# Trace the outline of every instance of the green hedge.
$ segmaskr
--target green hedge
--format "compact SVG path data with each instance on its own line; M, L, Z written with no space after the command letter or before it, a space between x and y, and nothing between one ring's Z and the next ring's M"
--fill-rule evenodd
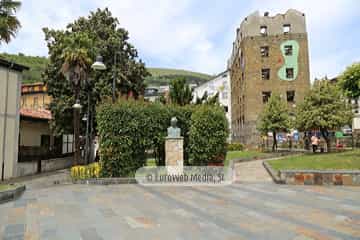
M227 145L227 150L230 151L240 151L244 150L244 145L240 143L231 143Z
M178 120L178 125L181 130L181 134L184 138L184 164L189 165L191 161L190 156L198 156L191 151L190 143L203 142L203 137L197 139L197 136L193 134L193 139L190 141L192 115L196 114L202 116L201 118L195 118L195 123L210 127L207 138L214 146L221 143L222 147L216 146L211 153L217 155L223 155L223 148L226 148L226 144L222 140L223 133L220 140L216 140L219 136L218 130L211 134L214 128L207 122L221 121L226 120L224 112L222 108L215 106L207 106L209 117L204 116L203 108L195 105L189 105L182 107L174 105L164 105L160 103L153 103L130 100L126 101L122 100L114 104L110 103L104 103L97 108L97 126L100 139L100 149L101 177L122 177L133 176L137 169L146 164L146 150L153 150L157 165L161 166L165 165L165 139L170 122L171 117L175 116ZM220 123L218 127L222 126L224 134L227 136L227 125ZM208 148L208 145L198 144L199 149ZM221 154L214 153L220 150ZM210 161L215 158L210 156Z
M228 123L222 107L215 105L200 105L198 109L194 112L191 118L191 124L189 137L190 139L190 157L192 165L196 165L201 166L210 164L215 163L223 163L226 157L226 153L227 139L229 134Z

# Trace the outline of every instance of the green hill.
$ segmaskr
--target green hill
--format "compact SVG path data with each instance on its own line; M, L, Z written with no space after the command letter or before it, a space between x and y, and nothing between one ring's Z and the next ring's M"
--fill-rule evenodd
M32 56L27 56L23 54L19 53L18 55L14 54L0 53L0 57L5 59L9 61L13 61L16 63L24 65L30 67L30 70L26 71L23 72L23 82L25 83L29 83L42 81L41 75L48 61L48 59L44 57Z
M156 68L148 68L148 70L151 74L151 76L150 76L145 79L145 83L148 85L158 86L159 85L167 85L172 80L179 77L183 77L186 78L188 84L189 83L201 84L211 79L211 75L195 72L183 70L176 69Z
M182 77L186 78L188 83L195 83L200 84L209 80L212 76L205 74L201 73L175 69L157 68L148 68L148 71L152 74L144 80L147 85L155 85L155 86L168 84L171 80L178 77ZM23 83L29 83L42 81L41 75L48 61L47 57L27 56L21 53L17 54L13 54L1 53L0 57L5 59L11 61L27 66L31 69L23 72Z

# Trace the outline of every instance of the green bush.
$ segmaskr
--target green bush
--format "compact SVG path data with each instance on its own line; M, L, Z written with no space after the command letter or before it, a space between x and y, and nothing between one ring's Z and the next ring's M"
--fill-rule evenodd
M131 100L127 101L120 101L115 104L105 103L98 107L97 116L98 131L100 138L100 160L102 164L101 176L106 177L122 177L133 176L137 169L145 165L146 157L146 150L153 150L157 165L165 165L165 139L170 122L171 117L175 116L178 120L178 125L181 129L181 133L184 138L184 160L186 165L188 161L189 152L188 147L188 134L190 126L190 122L193 106L188 106L182 107L171 105L165 105L158 103L152 103Z
M226 156L226 148L227 144L226 140L229 134L228 123L223 108L217 105L201 105L193 112L191 119L191 124L189 136L190 140L190 157L192 165L197 165L199 166L217 163L223 163Z
M240 151L244 150L244 145L240 143L231 143L227 145L227 151Z
M126 101L122 100L114 104L110 103L104 103L97 108L97 126L100 139L100 160L102 168L100 173L102 177L124 177L133 176L138 168L146 165L146 150L152 150L157 165L161 166L165 165L165 138L167 134L167 129L170 125L170 119L175 116L178 120L178 126L181 130L181 134L184 138L184 165L190 165L190 156L198 156L190 146L190 142L197 145L198 151L208 152L208 145L198 144L198 141L203 142L203 137L198 138L196 134L197 132L193 130L193 139L191 140L191 127L194 111L199 117L194 118L197 125L203 125L210 129L207 133L208 135L205 140L210 141L213 155L209 156L211 162L218 158L218 162L223 160L226 154L227 122L223 109L217 106L207 106L203 108L196 105L187 105L182 107L175 105L164 105L160 103L153 103L130 100ZM203 116L205 108L210 113L209 117Z

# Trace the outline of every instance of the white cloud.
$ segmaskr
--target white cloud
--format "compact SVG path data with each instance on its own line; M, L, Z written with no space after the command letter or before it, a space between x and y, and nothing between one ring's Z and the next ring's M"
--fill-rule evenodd
M47 55L47 48L41 28L46 26L57 29L65 28L66 24L81 16L87 16L90 10L107 7L119 18L121 26L129 31L131 41L139 51L140 57L145 58L147 66L172 67L194 70L213 74L221 71L225 68L235 36L235 29L246 16L255 10L270 11L270 14L283 13L290 8L296 8L306 14L309 37L311 73L312 78L326 75L333 76L337 74L348 64L358 59L353 59L360 55L360 49L346 50L347 46L343 46L341 41L352 36L343 36L338 33L351 22L359 21L358 1L306 1L302 0L276 1L263 1L257 0L250 2L231 0L226 1L162 0L95 0L91 1L81 0L75 2L70 0L57 1L53 0L44 1L34 0L23 1L23 7L18 15L23 26L16 39L8 45L1 45L0 51L19 52L34 55Z

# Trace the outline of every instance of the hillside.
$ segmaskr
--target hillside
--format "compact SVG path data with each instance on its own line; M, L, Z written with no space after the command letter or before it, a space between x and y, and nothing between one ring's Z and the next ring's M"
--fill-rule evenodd
M144 80L146 84L155 86L168 84L171 80L178 77L182 77L186 78L188 83L196 83L200 84L209 80L212 76L205 74L201 73L175 69L157 68L148 68L148 71L152 74ZM44 57L32 56L27 56L23 54L19 53L18 55L14 54L1 53L0 57L5 59L11 61L30 67L30 70L24 71L23 76L23 83L29 83L42 81L41 78L41 74L45 67L47 63L48 59Z
M188 84L192 83L201 84L207 81L212 77L211 75L195 72L183 70L176 69L156 68L148 68L148 70L151 74L151 76L150 76L145 79L145 83L148 85L158 86L159 85L167 85L172 80L179 77L183 77L186 78Z
M19 53L18 55L14 54L0 53L0 57L5 59L9 61L13 61L19 64L21 64L30 67L30 70L26 71L23 72L23 82L25 83L29 83L42 81L41 78L42 71L43 71L46 65L48 60L44 57L32 56L27 56L23 54Z

